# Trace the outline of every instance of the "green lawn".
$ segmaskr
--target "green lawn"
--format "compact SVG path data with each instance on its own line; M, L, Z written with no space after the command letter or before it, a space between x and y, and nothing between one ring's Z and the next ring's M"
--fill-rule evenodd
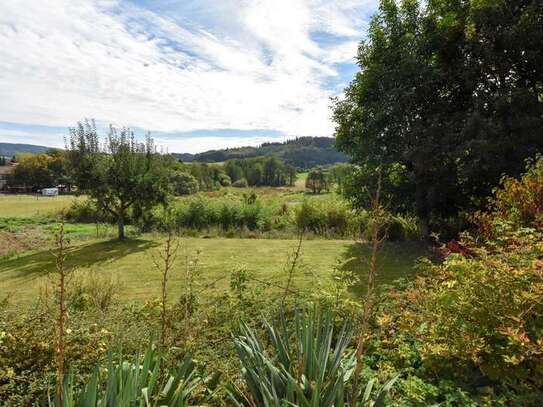
M72 196L43 197L38 195L0 195L0 218L11 217L24 217L47 216L58 212L63 209L68 207L76 198Z
M0 294L11 293L13 302L30 302L47 280L47 275L55 267L50 249L52 232L55 227L45 216L57 212L71 204L75 198L70 195L50 198L25 195L0 196L0 231L5 234L0 236L0 254L9 254L0 261ZM163 236L147 235L124 242L95 238L98 236L112 236L115 228L109 227L105 231L99 230L93 225L66 224L66 232L75 244L68 257L68 267L79 269L79 273L99 273L112 276L122 285L121 296L124 300L137 299L149 299L158 294L159 278L152 261L163 241ZM288 254L294 250L297 241L292 240L200 238L186 238L181 241L187 248L187 252L193 255L197 250L201 250L200 260L202 275L200 283L206 286L205 295L213 296L229 288L229 271L240 265L254 273L256 279L280 286L285 280L284 270ZM368 268L369 247L346 240L308 240L303 243L303 253L296 283L301 287L318 289L318 283L328 283L333 269L340 261L344 267L359 274L363 281ZM413 265L416 259L426 253L422 246L411 243L389 244L384 247L381 258L381 282L389 282L399 277L414 275ZM307 196L303 193L289 190L268 189L257 189L263 200L280 199L288 203L300 202L304 199L325 199L326 196ZM181 254L170 279L170 287L174 298L183 286L184 265ZM249 190L230 189L207 194L211 197L230 193L241 194Z
M296 246L295 240L239 239L211 239L190 238L181 240L191 255L201 249L200 260L202 277L199 284L206 285L205 295L212 296L227 289L229 272L238 265L246 266L258 280L280 285L285 281L284 268L288 255ZM121 285L121 296L123 300L148 299L159 294L159 274L153 267L152 261L164 238L152 235L145 235L141 238L122 242L107 240L96 240L77 244L71 250L67 263L70 268L77 268L79 273L100 273L113 276ZM303 243L301 266L296 282L299 286L318 289L318 283L329 281L332 270L338 259L344 262L344 267L356 272L363 278L366 273L370 247L349 241L319 240L308 240ZM32 300L46 281L48 272L55 268L51 251L46 250L20 254L14 258L0 260L0 292L10 293L14 302L27 302ZM414 275L413 264L417 257L425 254L425 250L416 244L387 244L382 252L381 281L389 282L399 277ZM181 248L179 258L171 275L170 288L174 297L179 293L184 281L184 252Z

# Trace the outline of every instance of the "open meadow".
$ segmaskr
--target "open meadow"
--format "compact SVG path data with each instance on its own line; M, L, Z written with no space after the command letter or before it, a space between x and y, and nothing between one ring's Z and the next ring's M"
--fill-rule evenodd
M53 255L54 237L58 224L52 216L67 208L76 198L70 195L51 198L28 196L0 196L0 255L0 283L3 293L9 295L12 303L31 303L46 286L55 267L55 260ZM114 240L114 228L110 226L76 223L66 223L65 232L71 244L67 257L66 265L80 276L91 275L111 278L119 286L120 298L124 301L140 300L145 301L158 297L160 289L160 276L153 262L164 243L164 234L154 233L135 234L126 241ZM183 286L187 255L191 262L197 260L200 275L199 286L205 287L204 295L209 298L220 295L229 289L229 274L236 268L245 268L260 286L276 291L285 281L291 255L298 245L295 237L286 239L262 239L211 237L204 233L196 237L181 237L177 260L171 274L169 289L173 299ZM332 273L338 267L355 274L362 282L353 290L353 295L359 294L369 266L369 245L348 239L337 240L313 238L302 242L301 255L297 263L294 281L299 288L316 290L331 283ZM415 259L429 253L418 243L388 243L384 248L381 264L380 282L389 283L398 278L414 276ZM293 205L299 204L305 195L292 191L279 191L269 188L259 191L263 202L274 202L278 199ZM205 194L210 200L220 196L243 193L236 190Z
M74 196L66 196L46 197L39 195L4 195L0 194L0 219L11 217L16 217L20 218L25 217L49 216L57 213L63 209L68 208L75 198Z
M176 298L185 283L185 252L193 262L197 257L200 274L199 285L206 288L204 293L206 297L218 296L228 290L230 272L237 267L243 267L254 276L255 281L263 287L268 286L272 291L286 282L289 256L297 246L296 240L288 240L221 238L206 239L198 238L182 238L178 259L172 270L169 287L172 298ZM148 300L158 297L160 289L160 276L153 263L164 240L163 236L144 235L138 238L122 242L111 240L97 240L76 244L69 251L66 265L82 273L112 277L120 285L120 296L123 301ZM302 254L297 266L295 285L300 288L317 290L331 282L332 272L338 261L345 262L341 267L356 274L363 280L367 272L370 252L368 245L342 240L319 240L304 241L302 245ZM10 294L15 302L30 302L37 297L40 290L48 280L48 274L54 270L54 258L50 250L38 251L19 254L12 258L0 260L0 277L4 293ZM423 249L413 244L391 244L383 250L381 282L390 282L401 277L413 277L415 259L425 254Z

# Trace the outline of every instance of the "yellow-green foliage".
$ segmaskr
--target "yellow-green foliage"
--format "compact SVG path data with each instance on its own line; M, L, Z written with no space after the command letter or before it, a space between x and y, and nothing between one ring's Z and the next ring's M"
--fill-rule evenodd
M496 192L493 211L477 216L486 239L475 239L466 234L459 244L448 245L448 255L442 264L427 264L426 273L418 279L414 289L404 295L412 304L405 313L403 321L420 342L420 352L427 365L435 370L456 369L457 373L477 369L482 376L518 389L527 394L543 396L543 306L543 236L540 207L543 188L543 165L541 161L529 167L522 180L504 179L502 188Z
M413 294L415 299L415 311L407 315L421 342L421 354L436 368L442 367L445 361L459 363L465 367L472 365L494 380L502 380L506 377L517 384L530 377L531 382L543 385L543 294L543 263L540 259L543 254L543 234L518 232L504 237L490 246L475 247L469 245L470 255L466 257L459 254L450 254L442 265L430 266L427 275L419 279Z
M493 214L495 220L509 222L514 226L532 226L543 230L543 158L539 157L535 162L530 162L527 167L527 171L520 180L509 177L504 178L502 182L502 187L496 191L496 196L494 202L495 209Z

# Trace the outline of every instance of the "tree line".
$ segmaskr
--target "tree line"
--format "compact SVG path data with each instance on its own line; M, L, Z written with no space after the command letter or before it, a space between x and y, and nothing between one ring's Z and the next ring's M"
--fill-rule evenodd
M189 163L176 163L175 168L176 189L181 196L199 191L210 191L229 186L239 187L256 186L269 186L276 187L294 184L297 174L296 168L274 157L260 157L251 159L231 160L221 164L213 164L193 162Z
M55 187L61 185L70 185L71 181L67 170L65 153L61 150L55 149L50 149L44 153L36 154L26 153L18 154L9 161L16 164L14 171L7 177L7 183L8 187L21 187L33 191L48 187ZM3 156L4 160L0 160L0 165L6 165L7 161Z
M87 194L96 204L99 210L117 221L119 239L125 239L124 226L129 216L143 215L153 206L167 204L167 199L171 194L184 195L202 191L210 191L231 185L239 187L254 186L278 186L291 185L295 182L297 172L295 168L274 157L264 157L242 160L232 160L223 164L185 163L177 162L172 155L164 155L157 152L152 139L148 136L143 142L137 140L129 128L117 129L111 125L106 138L100 137L93 121L83 121L70 130L65 150L51 150L38 155L24 154L17 157L18 164L8 179L9 187L24 187L34 191L44 188L61 185L74 186L77 192Z

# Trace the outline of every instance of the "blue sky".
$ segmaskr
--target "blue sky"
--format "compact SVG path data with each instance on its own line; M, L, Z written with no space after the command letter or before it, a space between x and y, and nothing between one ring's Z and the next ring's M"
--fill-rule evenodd
M109 124L133 127L138 133L150 131L158 144L171 151L193 153L210 149L248 145L300 136L333 136L329 98L340 95L357 70L354 59L358 42L363 39L369 19L376 9L378 0L25 0L0 1L0 142L30 143L61 147L68 127L85 118L93 118L104 128Z

